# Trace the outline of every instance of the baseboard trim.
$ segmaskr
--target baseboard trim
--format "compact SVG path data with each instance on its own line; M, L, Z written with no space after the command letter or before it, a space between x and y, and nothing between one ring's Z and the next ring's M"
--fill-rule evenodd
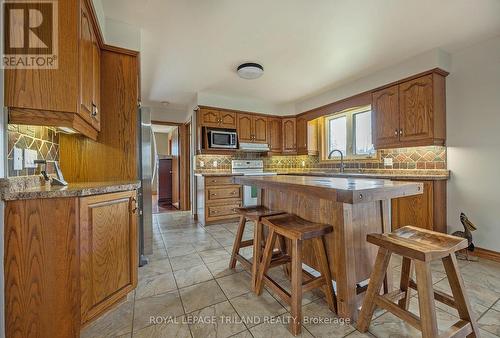
M494 261L499 262L500 262L500 252L498 252L490 250L477 247L476 247L473 252L468 252L472 255L477 257Z

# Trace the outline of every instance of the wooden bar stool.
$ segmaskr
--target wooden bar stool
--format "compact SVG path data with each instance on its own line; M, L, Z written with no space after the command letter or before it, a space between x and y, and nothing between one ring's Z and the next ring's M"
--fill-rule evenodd
M289 327L293 335L297 335L301 332L302 312L302 293L315 288L323 288L330 309L336 312L336 297L332 285L332 280L323 239L324 235L330 233L333 229L331 225L310 222L292 214L285 214L262 218L262 223L270 228L266 243L256 282L256 294L261 295L264 284L272 289L287 303L291 306L292 321ZM302 270L302 246L304 240L312 240L316 257L319 263L321 277L315 277L311 275L310 279L302 283L302 273L308 274ZM291 295L274 280L267 276L268 268L291 263ZM287 238L291 243L291 257L283 252L281 255L273 255L274 247L278 238L283 243Z
M465 292L462 278L458 268L455 252L466 248L468 244L466 239L410 226L406 226L388 234L371 234L367 235L367 241L378 246L379 249L374 268L372 272L357 326L359 331L366 332L369 327L376 305L387 310L421 331L424 338L445 337L479 337L478 327ZM392 253L403 255L400 289L385 295L379 295L385 273ZM434 299L458 310L460 320L439 336L435 310ZM444 265L453 296L433 289L430 262L441 259ZM420 318L408 311L410 288L417 290L418 294ZM412 264L415 264L416 282L411 279Z
M264 237L263 234L262 218L264 217L284 214L284 212L271 210L262 206L254 206L256 207L236 208L237 213L241 215L235 239L234 241L232 253L229 265L230 269L234 269L237 261L239 261L244 267L252 272L252 283L251 288L255 291L255 283L257 275L257 271L261 257ZM251 240L242 241L247 220L251 220L255 222L254 229L254 238ZM246 247L253 246L253 262L251 262L239 254L240 248Z

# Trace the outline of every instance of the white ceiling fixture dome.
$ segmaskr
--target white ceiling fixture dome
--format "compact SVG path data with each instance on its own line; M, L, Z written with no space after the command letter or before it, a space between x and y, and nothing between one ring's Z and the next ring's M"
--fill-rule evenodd
M237 67L237 72L240 77L244 79L256 79L262 76L264 71L264 70L263 66L257 63L243 63Z

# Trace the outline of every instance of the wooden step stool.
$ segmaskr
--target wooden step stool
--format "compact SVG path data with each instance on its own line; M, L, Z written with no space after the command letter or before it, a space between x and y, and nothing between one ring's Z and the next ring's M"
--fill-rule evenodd
M262 292L264 284L274 290L291 308L292 321L289 329L293 335L297 335L301 332L302 314L302 294L314 288L323 288L330 309L336 312L336 297L332 285L332 280L323 239L324 235L330 233L333 229L331 225L310 222L290 213L281 215L263 218L262 223L270 228L266 243L256 282L256 291L259 296ZM302 245L304 240L313 240L316 257L319 263L321 276L317 277L311 276L306 282L302 284L302 273L308 275L302 268ZM286 291L275 281L266 274L269 268L291 263L291 294ZM291 257L283 252L281 255L273 256L273 250L277 239L284 243L287 238L291 243ZM280 248L284 250L281 243Z
M367 235L367 242L380 246L357 325L358 331L367 332L376 306L383 308L397 316L422 332L422 337L426 338L445 337L479 337L478 327L465 293L463 281L458 268L455 252L466 248L468 244L466 239L410 226L406 226L388 234L371 234ZM402 263L400 289L385 295L379 295L385 273L392 253L400 254L403 258ZM460 320L439 336L435 310L434 299L458 310ZM430 262L442 259L452 292L453 297L442 292L433 290ZM418 294L420 318L408 311L410 296L410 288L417 290ZM416 283L411 279L412 265L415 264L416 278ZM393 302L398 300L398 304Z
M263 226L261 221L263 217L272 216L282 214L285 212L271 210L262 206L254 206L256 207L236 208L236 212L240 214L240 219L235 239L234 241L232 253L229 265L230 269L234 269L237 261L238 261L248 270L252 271L252 282L251 289L255 291L255 283L257 275L257 271L262 254L262 250L264 237L263 232ZM254 221L254 238L251 240L242 241L247 220ZM253 261L251 262L239 254L240 248L246 247L253 246Z

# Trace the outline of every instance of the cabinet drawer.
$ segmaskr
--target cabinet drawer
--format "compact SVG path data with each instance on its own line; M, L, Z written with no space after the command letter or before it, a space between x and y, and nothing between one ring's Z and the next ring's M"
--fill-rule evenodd
M235 210L235 208L240 207L242 203L234 203L236 204L222 205L208 206L207 209L207 218L210 219L229 216L234 216L238 215Z
M233 184L233 176L215 176L213 177L206 177L205 180L205 184L208 186L220 185L224 185Z
M213 188L207 188L207 201L211 201L223 199L234 198L240 198L241 196L241 190L240 186L238 186L234 185L234 186L223 187Z

